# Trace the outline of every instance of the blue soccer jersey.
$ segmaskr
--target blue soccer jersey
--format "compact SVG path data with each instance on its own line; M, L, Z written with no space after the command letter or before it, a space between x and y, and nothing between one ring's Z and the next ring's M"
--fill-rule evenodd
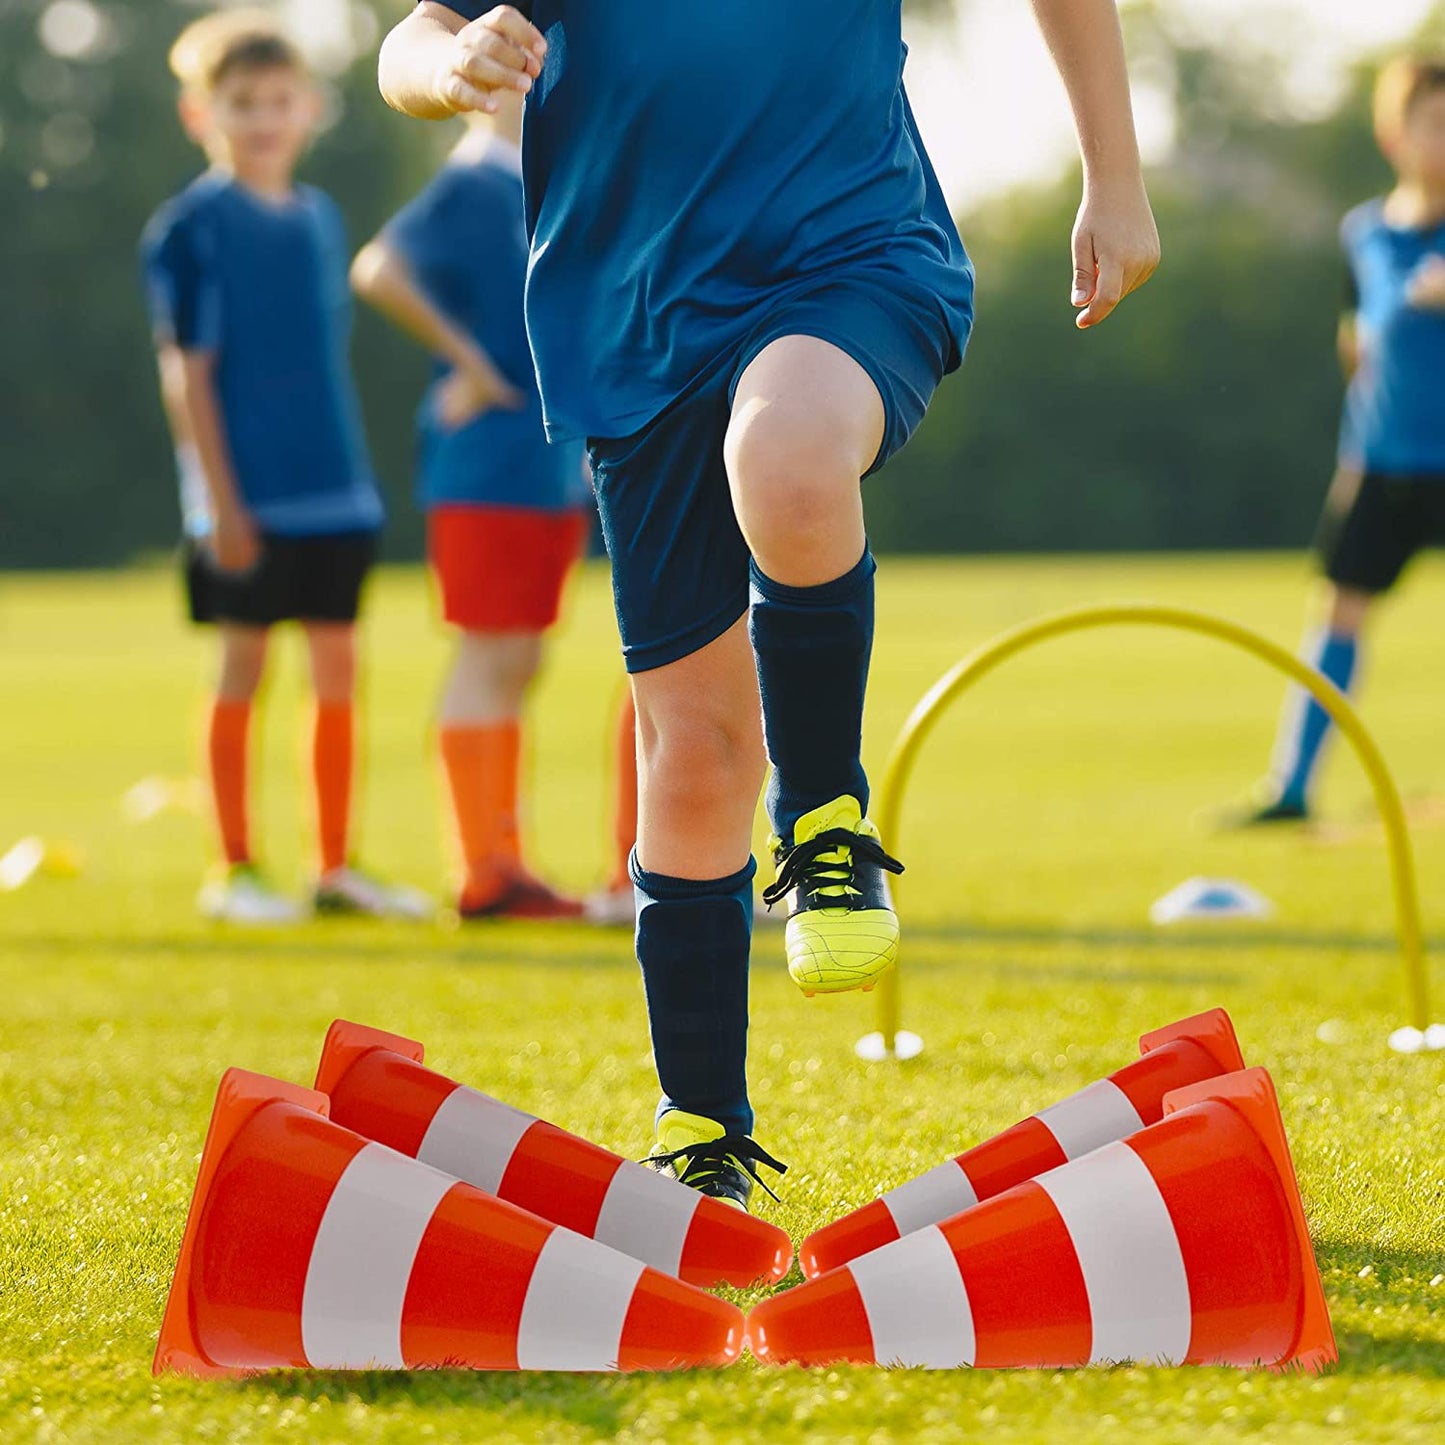
M905 99L900 0L538 0L522 5L550 42L546 65L529 101L524 150L532 257L526 313L552 435L619 437L634 433L740 344L776 305L846 273L933 315L950 338L949 370L958 364L971 321L972 272ZM492 0L447 0L458 14L474 19L492 9Z
M1388 224L1382 201L1374 200L1351 211L1341 229L1356 301L1360 364L1347 393L1340 452L1346 463L1383 476L1445 476L1445 312L1414 303L1408 293L1413 275L1431 256L1445 262L1445 220L1425 229L1403 229Z
M304 186L288 202L270 202L220 173L206 173L156 214L141 242L144 274L157 343L213 353L222 420L241 499L262 530L292 537L375 530L383 520L382 502L368 453L348 358L351 314L348 247L340 214L329 197ZM187 528L201 531L204 525L188 515ZM193 513L195 496L183 503Z
M438 307L481 346L527 402L522 410L491 410L465 428L450 430L437 421L431 396L423 401L418 420L420 439L419 489L422 505L481 504L559 511L585 506L589 496L580 443L548 444L543 426L542 407L524 320L524 296L528 258L520 160L515 148L491 138L476 157L454 156L422 193L386 228L386 240L406 258L417 280ZM448 364L438 363L438 381L450 373Z

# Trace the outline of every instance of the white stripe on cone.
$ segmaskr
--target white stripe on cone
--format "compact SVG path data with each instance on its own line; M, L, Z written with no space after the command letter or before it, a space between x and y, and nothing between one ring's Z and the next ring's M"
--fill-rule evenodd
M873 1338L873 1356L878 1363L944 1369L973 1364L976 1357L976 1336L972 1310L957 1261L944 1235L935 1227L927 1227L846 1264L861 1295Z
M519 1369L528 1370L602 1371L616 1369L620 1355L622 1334L633 1293L645 1267L641 1263L559 1226L545 1241L530 1280L519 1327L517 1349Z
M660 1175L630 1161L623 1163L609 1185L593 1236L600 1242L674 1276L679 1273L687 1235L702 1198L698 1191L659 1189Z
M902 1236L948 1218L978 1203L978 1196L964 1171L956 1162L948 1161L907 1182L884 1195L883 1200Z
M376 1368L405 1369L401 1340L402 1316L407 1286L422 1238L440 1201L458 1181L433 1169L418 1168L415 1162L381 1144L369 1143L347 1165L330 1197L313 1245L303 1293L301 1325L304 1354L312 1367L332 1369Z
M1144 1123L1128 1096L1112 1081L1106 1079L1094 1083L1034 1116L1048 1128L1069 1160L1073 1160L1138 1131Z
M534 1117L466 1087L458 1087L444 1100L431 1120L418 1153L417 1160L462 1179L495 1196L517 1145L536 1121Z
M1133 1361L1176 1365L1187 1357L1192 1330L1189 1283L1173 1222L1154 1178L1139 1155L1125 1143L1117 1141L1040 1177L1036 1181L1049 1195L1064 1221L1078 1258L1086 1286L1092 1322L1091 1364Z

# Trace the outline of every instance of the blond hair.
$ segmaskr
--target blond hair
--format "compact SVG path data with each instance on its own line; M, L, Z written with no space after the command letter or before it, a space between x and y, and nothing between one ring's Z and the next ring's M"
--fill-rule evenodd
M1445 56L1417 56L1400 56L1385 65L1376 81L1373 104L1375 133L1380 144L1388 151L1400 137L1412 109L1425 95L1445 89Z
M172 46L169 56L169 68L184 88L205 95L213 91L226 76L237 71L281 68L304 72L307 68L302 54L273 14L261 8L229 8L208 15L187 26Z

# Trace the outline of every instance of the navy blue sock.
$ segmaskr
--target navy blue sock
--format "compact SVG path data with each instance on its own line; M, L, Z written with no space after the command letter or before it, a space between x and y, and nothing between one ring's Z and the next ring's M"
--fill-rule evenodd
M773 767L766 801L775 832L788 843L799 817L843 795L853 795L866 814L869 800L868 782L860 758L864 701L873 641L876 562L868 550L846 575L818 587L794 588L774 582L752 564L750 630L759 675L767 748Z
M644 979L654 1056L664 1096L658 1114L674 1107L718 1121L728 1133L749 1134L754 1126L746 1079L749 968L756 861L734 875L713 881L693 881L648 872L640 867L634 850L629 870L637 892L636 949Z
M1307 808L1310 789L1323 747L1331 727L1329 716L1303 689L1296 688L1292 690L1288 714L1283 725L1274 767L1275 776L1279 784L1281 801ZM1303 658L1344 692L1348 693L1354 680L1358 659L1358 642L1354 636L1323 631L1305 651Z

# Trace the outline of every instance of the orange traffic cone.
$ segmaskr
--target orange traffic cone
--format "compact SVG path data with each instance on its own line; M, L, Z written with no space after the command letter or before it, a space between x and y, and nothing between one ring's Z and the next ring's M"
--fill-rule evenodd
M327 1033L315 1087L331 1097L331 1118L346 1127L674 1276L706 1288L721 1283L744 1286L783 1278L792 1263L792 1243L781 1229L729 1206L423 1067L424 1047L418 1042L338 1019Z
M744 1318L736 1307L329 1122L325 1096L244 1071L230 1070L220 1085L153 1366L208 1377L279 1368L424 1368L630 1370L731 1363L741 1351Z
M967 1152L911 1180L811 1235L798 1250L805 1277L813 1278L918 1229L950 1217L1013 1186L1160 1120L1165 1094L1186 1085L1245 1067L1229 1015L1218 1007L1142 1036L1140 1059Z
M820 1365L844 1360L931 1367L1057 1367L1122 1361L1283 1366L1316 1371L1338 1358L1273 1087L1263 1069L1250 1069L1180 1089L1165 1099L1163 1121L1014 1188L941 1224L927 1227L759 1305L749 1319L750 1346L761 1361Z

